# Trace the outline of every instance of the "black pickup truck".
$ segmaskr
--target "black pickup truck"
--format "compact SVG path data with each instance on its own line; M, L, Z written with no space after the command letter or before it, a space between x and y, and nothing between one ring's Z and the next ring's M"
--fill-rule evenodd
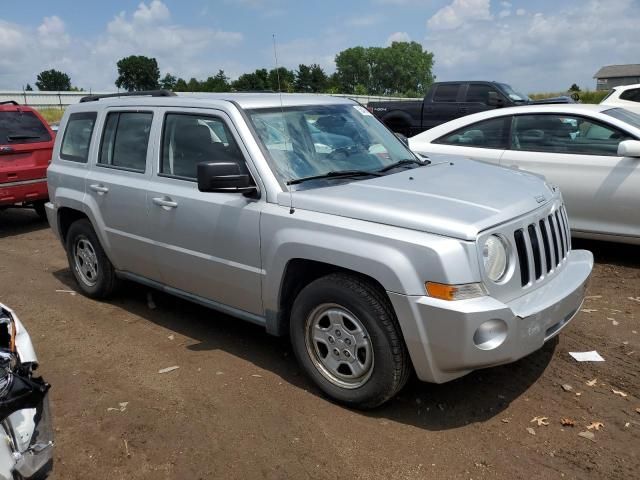
M369 102L367 108L393 131L407 136L411 136L456 118L486 110L496 108L529 104L554 103L572 103L578 99L567 96L563 96L534 101L527 96L514 91L508 84L496 82L481 81L455 82L437 82L432 85L423 100Z

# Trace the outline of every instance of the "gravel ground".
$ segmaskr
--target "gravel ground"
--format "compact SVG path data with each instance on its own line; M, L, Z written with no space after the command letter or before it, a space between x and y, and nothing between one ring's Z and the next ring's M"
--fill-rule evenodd
M78 295L61 246L44 223L29 211L9 210L0 213L0 300L13 308L28 327L40 358L42 375L50 382L57 441L53 479L345 478L363 479L516 478L637 478L640 467L640 259L638 247L596 242L574 242L574 247L593 250L597 262L583 309L569 327L541 350L514 364L480 371L445 385L423 384L414 379L393 401L372 412L353 411L328 402L303 376L286 341L268 336L261 328L130 283L112 301L101 303ZM596 350L607 360L603 363L577 363L567 352ZM158 370L174 366L180 368L160 375ZM593 440L578 435L581 431L593 433ZM563 417L575 425L562 425Z

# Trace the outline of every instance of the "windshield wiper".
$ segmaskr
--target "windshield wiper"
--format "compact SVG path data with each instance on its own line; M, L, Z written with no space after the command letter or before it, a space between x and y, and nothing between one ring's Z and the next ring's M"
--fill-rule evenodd
M380 171L352 170L344 170L342 171L331 171L324 174L317 175L299 178L288 181L286 185L293 185L301 183L312 180L320 179L339 178L343 178L365 176L381 176Z
M386 166L376 171L379 173L383 173L393 169L401 166L415 164L421 166L427 165L431 162L429 160L421 161L414 159L403 159Z
M41 138L40 137L39 135L9 135L8 137L7 135L7 140L10 141L25 139Z

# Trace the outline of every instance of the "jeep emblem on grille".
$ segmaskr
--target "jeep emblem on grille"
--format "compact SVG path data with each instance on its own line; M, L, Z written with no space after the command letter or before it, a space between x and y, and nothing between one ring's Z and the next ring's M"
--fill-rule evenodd
M546 199L544 195L539 195L534 197L538 204L539 203L543 203Z

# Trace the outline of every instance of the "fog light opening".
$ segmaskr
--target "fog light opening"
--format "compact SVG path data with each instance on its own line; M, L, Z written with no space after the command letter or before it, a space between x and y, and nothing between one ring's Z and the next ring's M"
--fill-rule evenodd
M508 327L504 321L499 319L492 319L481 324L474 334L473 340L476 347L482 350L492 350L500 346L506 340Z

